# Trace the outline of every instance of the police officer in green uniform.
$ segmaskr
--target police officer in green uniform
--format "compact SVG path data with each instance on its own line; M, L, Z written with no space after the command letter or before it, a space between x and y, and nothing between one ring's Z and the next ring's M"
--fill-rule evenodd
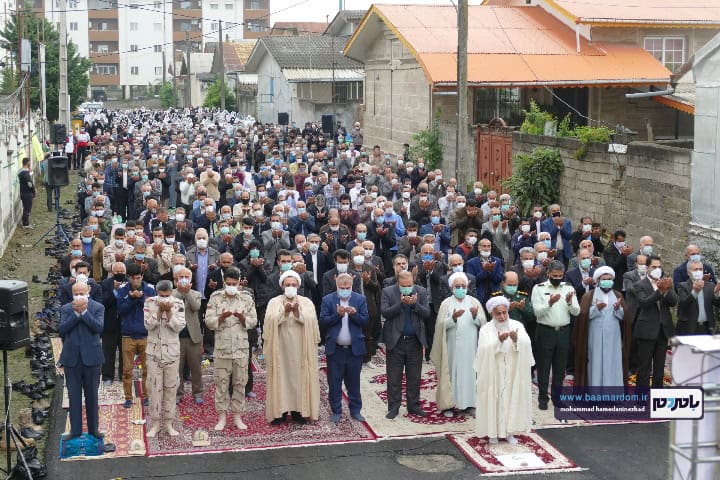
M535 328L535 319L531 301L528 297L528 293L517 289L519 281L517 273L508 270L504 275L500 290L493 292L490 296L505 296L510 302L509 313L509 317L522 323L532 339Z

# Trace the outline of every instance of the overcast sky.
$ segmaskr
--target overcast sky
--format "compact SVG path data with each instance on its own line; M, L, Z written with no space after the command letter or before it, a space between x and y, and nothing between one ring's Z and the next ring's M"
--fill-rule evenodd
M270 0L271 19L271 23L278 21L308 21L325 22L328 15L331 21L338 11L339 5L338 0ZM449 5L453 3L449 0L382 0L378 1L362 0L345 0L345 9L350 10L367 10L373 3L386 4L426 4ZM469 0L469 4L479 4L482 0Z

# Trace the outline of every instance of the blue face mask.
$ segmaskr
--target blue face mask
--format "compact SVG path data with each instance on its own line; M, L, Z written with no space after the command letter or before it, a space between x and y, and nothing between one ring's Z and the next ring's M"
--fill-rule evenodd
M71 256L76 257L78 257L82 256L82 250L71 250Z
M440 222L440 217L438 216L435 216L431 217L431 223L434 225L438 225Z
M280 265L280 269L282 272L286 272L290 270L292 268L292 264L288 263L285 263Z
M591 259L581 259L580 262L580 266L583 270L587 270L590 268L591 264Z
M413 286L405 287L400 286L399 289L401 294L407 296L408 296L412 295L414 287Z
M422 256L421 257L423 262L429 262L433 260L433 255L431 254L422 254Z
M302 214L306 212L306 208L304 207L298 207L297 210L298 214Z
M229 234L230 232L230 231L229 227L221 227L220 229L220 233L223 235Z
M493 221L500 221L502 219L502 215L501 215L495 214L497 215L493 215L492 218Z
M505 213L510 207L510 205L509 204L505 204L500 207L501 212Z
M459 299L464 299L466 295L467 291L465 287L455 287L453 291L454 296Z
M260 254L259 250L257 249L251 249L250 252L250 258L256 259L259 258Z
M702 256L699 254L693 254L688 258L693 262L699 262L702 260Z
M381 217L375 217L377 218L375 220L377 224L382 225L384 222L384 217L380 216Z
M360 241L364 241L366 238L367 233L365 232L358 232L357 235L357 239Z
M547 239L545 240L544 241L545 245L549 248L551 248L551 240Z
M599 281L599 287L604 290L607 291L611 289L612 289L614 282L612 279L603 279Z
M88 244L92 243L93 238L91 237L82 237L82 243L87 245Z
M509 295L515 295L517 292L518 287L517 286L513 286L507 285L503 287L506 294L507 293Z
M652 255L653 251L653 247L648 245L644 246L643 246L641 250L642 254L647 256Z
M452 269L453 273L456 273L463 272L463 265L455 265L457 266L453 266Z
M352 291L351 289L339 289L337 290L338 296L342 299L346 299L350 298Z
M134 253L134 258L139 261L144 261L145 255L144 253L136 253L135 255Z

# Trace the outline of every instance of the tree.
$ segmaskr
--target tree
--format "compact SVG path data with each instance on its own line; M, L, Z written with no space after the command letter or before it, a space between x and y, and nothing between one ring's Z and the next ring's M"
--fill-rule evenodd
M160 86L159 91L159 95L162 108L168 108L176 106L179 102L179 98L176 91L174 91L173 86L171 82L166 82Z
M440 135L439 120L441 112L438 109L429 128L418 131L412 137L412 144L410 148L410 153L413 160L420 158L424 159L426 169L432 170L439 166L442 160L443 154L443 147L440 141Z
M214 83L207 89L203 106L212 108L213 107L218 108L221 106L220 97L220 82L216 79ZM225 106L227 110L234 110L236 105L235 97L226 84L225 93Z
M0 85L0 92L5 95L13 94L18 85L17 78L17 74L14 68L10 66L6 66L6 67L2 72L2 82Z
M38 44L42 42L46 47L46 90L47 118L52 121L57 120L59 105L59 34L54 25L44 17L39 17L26 10L18 12L23 16L22 20L24 37L31 40L33 67L37 66L38 52ZM68 66L67 70L68 78L68 90L71 101L71 111L86 97L89 83L89 73L92 63L89 59L79 56L76 45L68 40L67 49ZM0 33L0 47L16 53L19 70L18 37L17 27L18 11L10 16L4 28ZM39 69L33 68L31 79L31 108L36 109L40 108L41 98Z

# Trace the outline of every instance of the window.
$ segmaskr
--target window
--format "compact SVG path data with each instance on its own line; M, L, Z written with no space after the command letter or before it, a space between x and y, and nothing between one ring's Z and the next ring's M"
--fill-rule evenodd
M99 30L103 31L107 31L108 29L108 23L106 22L101 22L99 25Z
M155 67L155 76L161 76L163 72L162 69L162 67Z
M158 32L162 30L162 24L158 22L157 23L153 23L153 27L154 31Z
M266 3L264 0L245 0L245 9L254 10L258 10L265 9L267 8Z
M363 97L363 82L338 82L335 86L335 101L338 103L342 103L350 101L362 101Z
M98 44L97 47L97 52L100 53L109 53L109 46L106 44Z
M110 64L111 65L103 64L95 64L92 68L93 73L100 75L117 75L117 66Z
M211 31L217 31L219 28L219 23L215 21L213 22L211 22Z
M260 20L248 20L246 25L249 32L261 32L265 31L266 27L266 23Z
M183 32L187 32L191 31L191 24L188 22L184 22L180 24L180 30Z
M131 22L130 25L130 31L138 31L138 23L136 22Z
M72 31L77 31L78 29L78 22L70 22L69 25L69 30Z
M644 49L653 55L657 60L661 62L670 70L674 72L686 62L685 45L686 41L685 37L671 37L649 36L644 38Z
M235 6L231 3L225 3L225 9L228 10L232 10L234 7Z
M130 47L130 51L133 52L137 52L138 50L138 45L134 44L131 44Z
M210 3L210 8L211 10L215 10L219 9L219 4L217 3Z
M131 67L130 71L131 75L139 75L139 67L137 66L131 66Z
M474 89L474 123L479 124L487 123L495 117L499 117L503 119L510 125L518 125L522 119L521 93L519 88L502 89L484 88Z
M159 53L163 52L162 51L162 45L154 45L154 52Z

